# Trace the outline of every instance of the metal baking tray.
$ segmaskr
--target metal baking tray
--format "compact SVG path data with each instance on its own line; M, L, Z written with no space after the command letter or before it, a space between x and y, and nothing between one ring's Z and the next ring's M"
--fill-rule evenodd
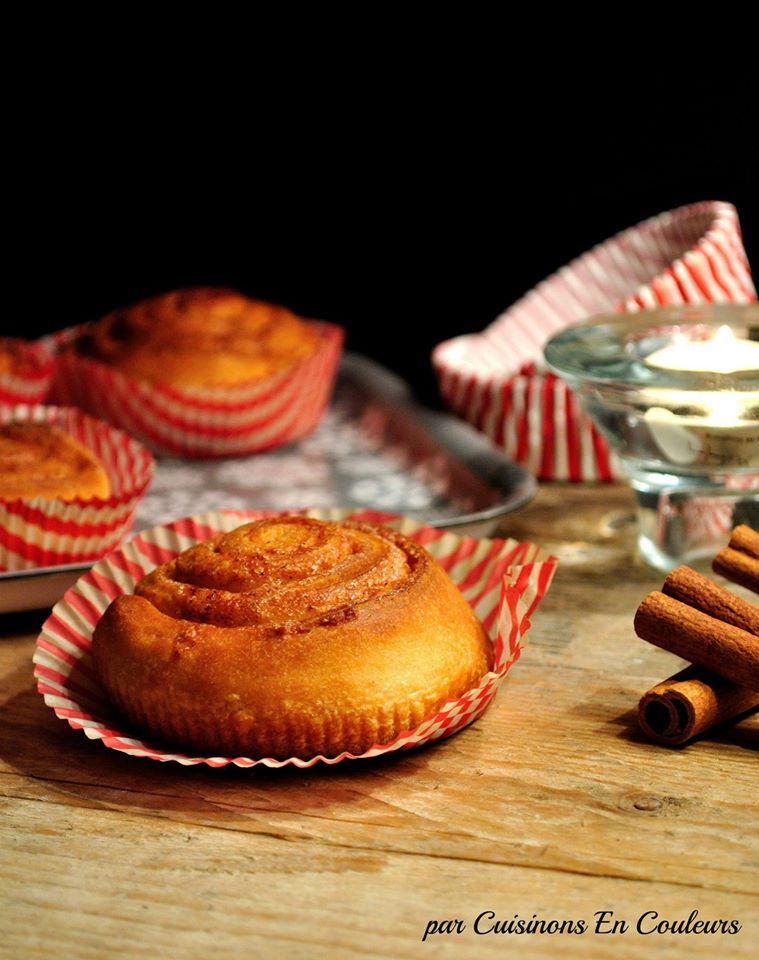
M406 383L368 358L347 352L343 358L332 404L316 432L298 443L249 457L218 460L159 459L151 488L137 510L134 531L213 509L251 509L280 510L339 507L377 510L408 515L431 525L466 535L485 536L493 532L502 517L527 503L535 494L536 481L525 469L512 463L475 429L447 414L431 411L415 403ZM52 605L90 564L0 573L0 614Z

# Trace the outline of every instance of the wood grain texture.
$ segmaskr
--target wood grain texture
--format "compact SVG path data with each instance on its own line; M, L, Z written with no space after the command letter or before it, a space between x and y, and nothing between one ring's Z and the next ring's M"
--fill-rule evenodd
M535 503L506 522L502 533L538 541L563 559L552 588L537 615L528 646L492 707L478 723L443 744L391 758L302 771L185 768L117 755L56 719L33 689L30 660L39 615L0 622L0 838L0 891L6 936L0 939L0 954L12 957L346 957L606 957L612 942L617 956L752 956L759 939L759 817L756 800L759 718L755 714L679 751L655 746L639 735L634 714L640 694L684 664L634 637L631 621L638 602L663 579L631 560L630 494L622 487L576 488L557 484L543 487ZM470 925L479 912L492 909L500 918L586 919L605 909L633 924L642 912L656 909L662 918L685 919L695 908L704 919L736 918L744 925L737 936L619 934L476 936ZM428 919L462 918L469 925L461 935L422 937Z

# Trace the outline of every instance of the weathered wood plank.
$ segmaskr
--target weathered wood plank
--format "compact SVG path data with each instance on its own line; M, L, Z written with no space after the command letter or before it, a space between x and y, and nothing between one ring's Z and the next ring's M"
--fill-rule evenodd
M9 956L37 957L64 956L69 960L108 957L337 957L468 957L533 956L608 957L611 946L619 957L672 956L671 948L681 943L693 957L723 956L748 957L758 932L755 897L615 879L564 875L550 871L348 848L316 841L288 844L277 838L154 820L121 811L99 812L17 800L13 825L0 820L0 845L15 852L0 862L0 885L5 887L4 944ZM609 910L633 926L623 935L574 934L531 936L476 934L471 926L479 913L490 910L500 919L582 919L592 926L596 911ZM737 936L665 936L637 934L633 925L644 912L656 909L662 918L686 919L695 908L703 919L737 919L744 927ZM429 919L463 919L468 927L461 934L421 940Z

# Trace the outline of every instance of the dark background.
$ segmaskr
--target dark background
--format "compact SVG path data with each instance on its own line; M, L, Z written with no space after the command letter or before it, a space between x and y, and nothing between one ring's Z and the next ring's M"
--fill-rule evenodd
M536 282L609 235L668 208L705 199L730 199L739 209L749 259L759 264L759 191L757 187L756 82L746 69L735 68L717 85L712 76L669 74L623 84L600 77L553 82L549 96L536 92L531 75L487 77L488 97L458 74L422 76L414 86L389 86L385 73L354 86L351 75L336 71L283 96L271 97L271 83L232 104L201 82L171 81L137 97L128 83L110 91L105 101L94 100L92 79L78 89L52 90L42 113L35 118L35 143L22 159L17 254L19 305L8 312L4 332L33 335L97 317L111 308L172 287L219 283L346 326L349 348L369 354L406 377L426 402L437 402L428 354L435 343L456 334L480 329Z

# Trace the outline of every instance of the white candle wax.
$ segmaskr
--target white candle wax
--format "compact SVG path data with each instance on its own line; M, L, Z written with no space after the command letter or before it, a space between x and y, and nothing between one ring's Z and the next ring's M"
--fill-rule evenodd
M752 370L759 370L759 342L735 337L730 327L722 325L713 338L706 340L675 339L672 343L649 355L644 359L647 365L660 368L683 371L727 373Z

